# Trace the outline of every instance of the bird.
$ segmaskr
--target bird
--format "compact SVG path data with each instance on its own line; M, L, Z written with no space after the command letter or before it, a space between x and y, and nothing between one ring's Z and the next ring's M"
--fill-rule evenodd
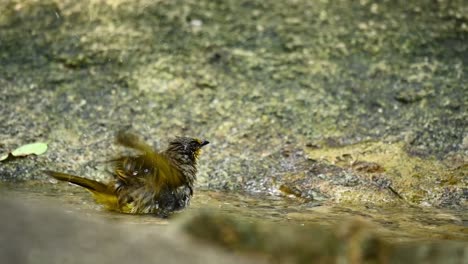
M43 170L44 173L58 180L72 183L85 188L91 192L96 202L102 205L108 210L133 214L152 214L163 217L168 217L172 212L182 210L188 206L193 195L194 184L196 180L198 159L201 153L201 148L207 145L209 141L188 137L177 137L169 142L167 149L159 152L150 146L133 133L120 131L116 136L116 144L136 150L138 155L122 155L110 160L113 166L112 175L112 180L106 183L66 173L48 170Z

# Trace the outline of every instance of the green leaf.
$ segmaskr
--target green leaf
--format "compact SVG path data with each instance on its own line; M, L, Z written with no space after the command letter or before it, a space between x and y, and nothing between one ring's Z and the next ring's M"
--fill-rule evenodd
M21 156L25 156L33 154L38 155L40 155L46 152L48 147L46 143L38 142L35 143L27 144L20 147L12 151L11 154L16 157Z

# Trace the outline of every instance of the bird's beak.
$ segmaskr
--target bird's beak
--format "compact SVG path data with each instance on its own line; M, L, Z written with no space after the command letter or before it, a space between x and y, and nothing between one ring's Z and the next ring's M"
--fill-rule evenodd
M209 141L204 140L200 143L200 147L202 147L210 143L209 142Z

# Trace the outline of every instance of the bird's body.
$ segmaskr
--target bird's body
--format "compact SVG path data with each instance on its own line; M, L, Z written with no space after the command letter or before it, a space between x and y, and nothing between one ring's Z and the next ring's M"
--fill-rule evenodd
M154 214L165 216L173 211L183 209L188 205L193 194L193 186L196 179L197 167L197 161L201 148L209 142L185 137L179 137L169 143L169 147L164 151L158 153L131 133L118 133L117 138L117 143L141 152L138 156L122 156L112 160L113 166L113 180L106 184L74 175L51 171L43 171L58 180L71 182L87 189L92 193L97 202L104 205L107 209L125 213L144 214Z

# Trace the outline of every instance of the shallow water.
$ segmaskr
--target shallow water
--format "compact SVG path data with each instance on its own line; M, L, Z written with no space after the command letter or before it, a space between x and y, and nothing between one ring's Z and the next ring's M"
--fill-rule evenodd
M190 206L185 212L207 209L230 215L234 217L241 217L248 220L258 220L274 222L280 225L305 225L320 224L328 226L352 217L361 217L373 223L381 236L393 241L423 240L444 239L468 241L468 213L464 210L454 210L414 207L406 205L399 207L339 206L322 202L304 202L294 198L213 191L197 190ZM0 188L2 196L8 196L24 202L37 202L55 207L61 207L69 214L120 222L129 225L168 225L173 219L162 219L151 216L121 214L104 210L101 206L95 204L90 194L86 191L73 185L38 182L34 183L22 184L7 183Z

